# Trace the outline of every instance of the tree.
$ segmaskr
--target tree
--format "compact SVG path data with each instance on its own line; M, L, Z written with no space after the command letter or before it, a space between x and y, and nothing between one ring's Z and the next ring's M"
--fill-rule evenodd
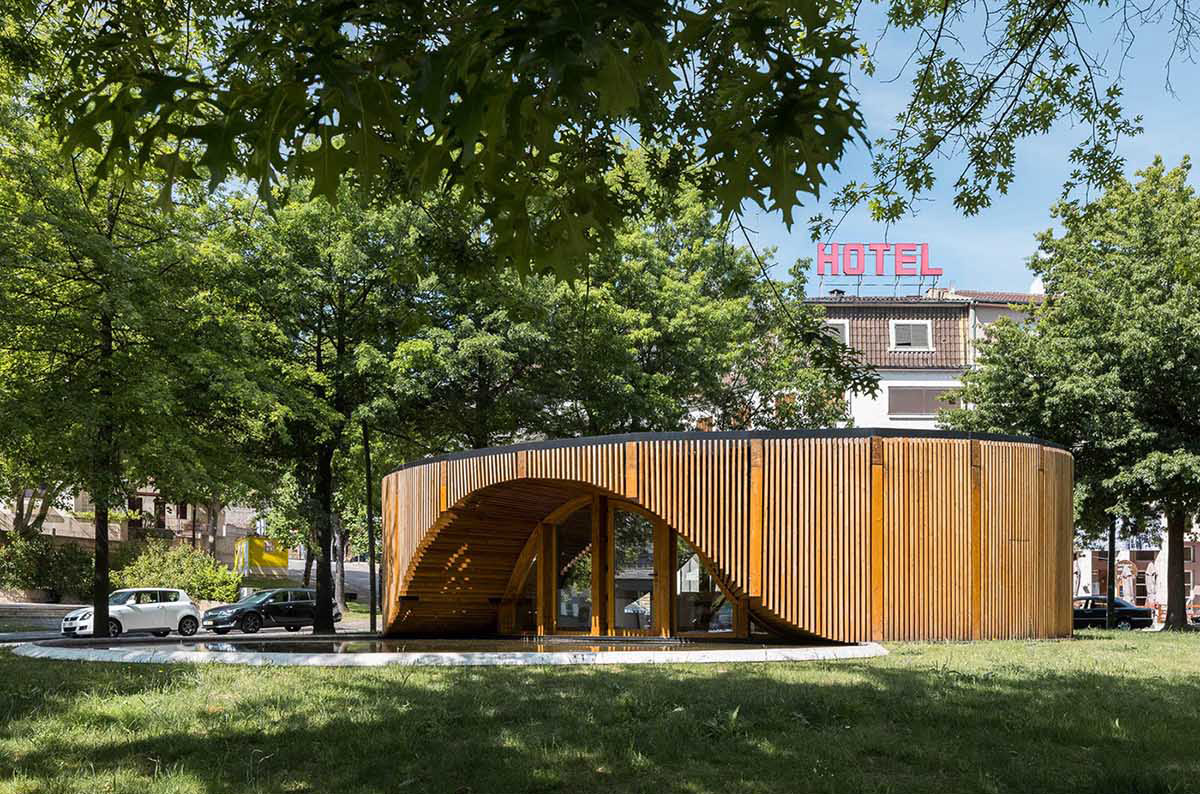
M1200 201L1187 183L1189 160L1169 172L1158 158L1151 167L1139 172L1136 184L1120 179L1091 208L1061 201L1052 212L1065 232L1039 234L1039 252L1030 262L1045 284L1048 298L1026 327L998 322L981 347L981 368L965 375L961 398L967 407L949 414L949 423L962 427L1032 433L1067 444L1076 456L1076 510L1086 529L1099 525L1105 512L1139 521L1148 513L1166 515L1168 550L1168 627L1186 626L1183 562L1183 539L1200 505Z
M706 419L721 429L830 425L845 419L845 391L874 389L875 375L847 355L851 369L818 374L813 367L815 346L791 330L799 323L821 325L820 311L803 303L803 271L793 269L794 281L779 283L764 278L772 254L763 262L751 248L730 244L727 225L704 204L700 192L685 184L679 190L658 192L644 214L631 219L613 242L589 259L586 281L556 286L551 313L555 404L540 428L551 436L687 429Z
M0 457L0 491L12 505L13 515L12 538L28 540L40 534L51 508L66 508L70 495L68 491L69 477L56 462L33 452L27 447L22 448L15 432L5 445L9 450L20 449L17 453L10 452L8 457ZM5 536L0 533L0 543L4 542Z
M157 188L152 180L99 178L97 157L83 153L64 159L56 143L33 125L20 103L5 103L0 146L0 334L0 454L31 471L56 471L69 489L88 491L95 504L94 609L98 634L107 633L110 519L133 487L151 481L167 486L185 480L200 460L213 469L237 454L235 441L246 433L246 418L258 400L251 357L245 353L238 320L214 294L197 252L200 230L197 215L182 197L177 212L167 215L155 208Z
M68 144L109 152L165 148L167 177L201 171L219 183L230 173L245 177L268 199L279 171L312 180L313 194L335 199L342 176L353 170L358 182L417 195L452 183L481 208L495 230L496 255L522 269L534 263L568 273L624 219L630 199L604 178L625 159L616 137L634 129L644 145L673 151L661 170L664 181L675 180L701 162L710 165L705 198L729 215L746 199L781 209L790 223L800 194L813 195L863 124L844 72L858 45L841 4L770 2L737 5L702 4L695 9L669 2L567 6L547 0L491 4L460 0L444 4L301 2L86 3L81 0L45 7L36 2L14 2L6 50L17 67L38 68L38 45L66 54L62 84L47 97L70 130Z
M358 491L362 480L346 483L338 475L339 460L357 435L355 413L374 399L370 365L394 350L413 322L411 291L416 280L410 275L414 206L398 202L370 209L357 202L348 185L336 205L324 198L290 200L281 195L279 211L272 215L259 211L254 201L241 201L237 220L226 228L225 245L240 262L237 287L246 311L264 323L261 355L276 375L282 417L275 440L275 454L286 462L296 489L294 509L311 533L306 544L315 551L317 608L314 630L333 632L333 603L344 605L341 569L348 530L340 509L339 491L348 485ZM331 563L339 567L335 579ZM294 187L307 193L306 184Z
M306 560L303 583L306 588L310 585L313 556L312 532L309 517L303 513L300 494L294 473L288 470L278 481L260 511L260 517L265 519L265 534L282 548L293 549L304 547L306 551Z
M563 341L551 336L549 319L556 288L551 279L535 276L524 279L503 271L486 280L445 272L425 279L421 285L424 324L393 350L390 369L391 412L402 420L398 424L416 449L428 452L462 448L481 448L509 443L535 432L546 405L553 401L554 375L547 371L555 344Z
M644 147L672 152L657 178L667 185L705 165L704 200L728 220L748 201L781 212L788 225L805 197L816 197L850 143L865 132L851 84L857 71L872 76L877 66L866 27L885 21L885 40L911 50L898 76L911 79L911 95L893 128L875 141L872 180L849 182L839 194L839 210L868 201L876 220L895 221L936 181L934 163L946 154L964 165L955 183L955 204L967 214L979 211L1012 182L1017 142L1065 120L1082 122L1086 137L1070 153L1072 184L1106 185L1123 172L1115 143L1140 129L1122 107L1122 69L1106 76L1106 48L1127 55L1143 27L1164 25L1172 42L1163 64L1191 55L1200 35L1194 10L1183 0L1155 4L1005 0L983 9L966 0L869 4L831 2L615 2L583 6L544 0L497 3L458 0L446 3L208 0L187 3L12 0L0 38L0 52L20 72L53 70L58 83L46 98L68 133L68 145L109 152L152 151L165 142L167 178L199 172L218 182L233 173L255 183L265 199L279 172L314 179L314 190L332 198L342 177L352 171L364 187L406 185L409 196L453 184L482 207L494 229L497 255L521 268L533 262L570 273L636 210L602 178L625 161L617 137L638 138ZM1115 18L1113 47L1090 30ZM817 216L813 228L826 232L835 221ZM537 207L548 202L554 209L539 220Z
M407 426L412 448L429 451L490 446L532 438L685 429L706 418L725 428L827 425L845 419L844 392L873 383L865 368L856 368L855 380L828 375L813 368L812 350L790 332L796 319L820 325L820 315L803 301L802 269L793 270L794 281L778 284L760 279L765 266L750 249L729 244L727 226L703 204L701 191L686 183L669 191L648 188L643 213L629 219L612 242L588 258L584 277L573 283L500 271L483 280L455 274L465 269L437 261L473 249L479 262L489 261L489 240L481 235L453 245L438 243L420 246L430 275L422 284L420 301L427 323L399 345L392 360L389 380L394 416L419 418L419 427ZM646 183L645 154L638 154L621 180Z
M875 383L847 379L815 365L810 347L800 343L792 332L793 317L808 315L818 318L823 316L823 309L805 303L806 274L812 260L802 259L793 264L787 281L757 282L750 294L749 315L751 324L748 332L739 343L733 367L710 400L717 427L725 429L774 429L830 427L850 423L848 392L873 392Z

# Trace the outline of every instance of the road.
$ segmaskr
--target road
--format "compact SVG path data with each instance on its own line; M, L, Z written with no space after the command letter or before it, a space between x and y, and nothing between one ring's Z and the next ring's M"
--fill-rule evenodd
M368 562L348 562L345 566L346 589L348 593L353 592L357 593L357 599L365 604L369 599L369 581ZM302 581L304 569L304 560L289 560L289 577L297 581Z

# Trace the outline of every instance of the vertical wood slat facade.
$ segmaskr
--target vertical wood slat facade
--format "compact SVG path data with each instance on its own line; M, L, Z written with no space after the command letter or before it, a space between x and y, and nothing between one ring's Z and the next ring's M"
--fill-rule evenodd
M843 641L1064 636L1070 633L1071 497L1073 469L1069 452L1031 440L937 433L851 430L787 433L685 433L591 439L482 452L410 466L384 480L385 624L390 634L451 624L466 630L494 630L499 601L528 537L556 506L588 494L644 507L700 552L724 586L766 627Z

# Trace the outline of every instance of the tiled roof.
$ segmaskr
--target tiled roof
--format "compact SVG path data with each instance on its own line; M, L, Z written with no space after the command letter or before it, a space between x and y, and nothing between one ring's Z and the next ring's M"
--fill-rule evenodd
M1013 292L995 291L957 290L945 290L936 296L927 294L902 296L888 295L823 295L807 298L807 302L828 305L962 305L971 302L994 304L1039 304L1044 301L1045 295Z
M921 295L900 296L858 295L845 294L847 295L824 295L811 297L806 300L811 303L828 304L851 304L906 305L910 304L931 305L960 305L966 302L965 298L956 298L952 296L932 297Z
M1046 297L1042 294L1034 294L1013 292L995 291L955 290L954 294L969 299L985 303L1020 304L1041 304Z

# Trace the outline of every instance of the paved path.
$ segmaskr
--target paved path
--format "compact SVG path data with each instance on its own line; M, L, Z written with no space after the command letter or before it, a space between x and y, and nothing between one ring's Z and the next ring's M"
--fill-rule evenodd
M56 639L63 639L62 635L57 630L43 631L0 632L0 645L5 645ZM336 633L359 633L369 631L369 622L367 618L356 615L337 624ZM261 630L260 634L276 635L286 633L283 628L266 627ZM202 630L194 637L201 640L217 638L216 634L206 630ZM229 636L245 637L249 636L235 630ZM301 630L298 635L311 636L311 630ZM138 634L134 637L142 636L149 638L150 634ZM172 638L179 638L177 634L173 633ZM131 635L122 635L126 637Z
M22 632L0 632L0 645L7 644L14 644L41 640L56 639L60 637L59 631L45 631L41 632L33 631L24 631Z
M369 579L368 562L347 562L345 566L346 588L348 592L357 592L359 602L367 603L369 597ZM289 560L289 577L297 581L302 581L304 569L304 560Z

